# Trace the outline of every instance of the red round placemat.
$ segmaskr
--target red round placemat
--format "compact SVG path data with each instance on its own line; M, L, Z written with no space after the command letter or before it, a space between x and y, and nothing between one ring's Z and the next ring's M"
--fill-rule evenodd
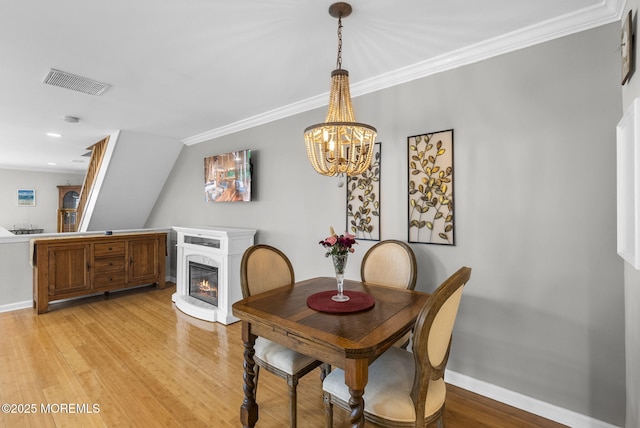
M321 312L330 313L349 313L361 311L369 309L375 305L375 301L373 297L366 293L355 291L344 291L344 294L351 298L345 302L337 302L332 300L331 297L337 294L337 290L330 290L313 294L307 298L307 304L310 308Z

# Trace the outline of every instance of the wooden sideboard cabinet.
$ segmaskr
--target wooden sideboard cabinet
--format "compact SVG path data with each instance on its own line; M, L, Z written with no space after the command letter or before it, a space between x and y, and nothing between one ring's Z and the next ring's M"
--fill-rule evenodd
M31 241L33 261L33 294L34 306L39 314L46 312L51 301L122 289L147 284L156 284L158 288L165 288L165 267L167 252L166 243L167 237L166 233L150 232L140 232L109 235L97 235L36 238Z

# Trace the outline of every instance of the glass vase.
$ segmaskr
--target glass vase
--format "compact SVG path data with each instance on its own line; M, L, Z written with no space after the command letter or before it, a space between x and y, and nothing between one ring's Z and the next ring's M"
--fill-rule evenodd
M347 302L350 298L343 293L344 272L347 264L348 254L342 255L332 255L332 258L336 276L338 293L337 295L331 297L333 301L342 302Z

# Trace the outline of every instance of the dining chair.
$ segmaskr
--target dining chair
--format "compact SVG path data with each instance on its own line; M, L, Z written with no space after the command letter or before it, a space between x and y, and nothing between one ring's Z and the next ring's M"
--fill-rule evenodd
M286 380L288 385L290 426L296 428L297 420L297 385L300 378L323 363L312 358L294 351L286 347L261 337L257 337L254 347L255 352L254 359L255 363L254 396L257 391L259 370L261 367L273 374ZM293 267L285 254L276 248L266 245L255 245L250 247L244 252L241 262L241 285L243 297L247 297L285 286L293 286L295 279ZM326 372L324 366L321 372L321 379L325 378Z
M417 266L415 254L407 243L396 240L385 240L377 243L366 252L363 258L361 266L361 281L380 285L384 285L414 290L417 279Z
M363 258L361 266L361 280L364 282L413 290L415 287L417 279L417 264L415 254L411 248L407 243L396 240L385 240L377 243L366 252ZM405 336L398 341L395 346L406 348L410 342L411 332L408 332Z
M425 427L436 421L441 428L445 426L444 413L446 393L444 374L450 351L452 332L464 286L470 278L471 268L462 267L438 287L419 314L415 323L413 348L412 352L392 346L368 367L368 379L363 397L365 418L368 422L386 427ZM333 413L333 403L349 411L350 394L345 382L343 369L335 369L323 381L323 397L325 405L326 427L332 427Z

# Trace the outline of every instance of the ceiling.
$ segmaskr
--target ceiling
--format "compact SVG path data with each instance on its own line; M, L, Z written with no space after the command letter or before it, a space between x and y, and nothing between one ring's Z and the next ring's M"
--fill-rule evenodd
M331 69L335 68L337 49L337 20L327 13L331 1L305 0L247 0L239 1L197 0L58 0L3 1L0 25L0 168L77 172L87 169L86 147L119 129L174 138L190 145L327 104ZM626 0L385 0L352 0L353 14L343 20L343 68L350 71L352 97L517 49L619 20ZM90 95L42 83L50 69L57 69L112 85L100 96ZM79 123L65 122L64 116L79 117ZM48 137L47 132L63 134L60 138Z

